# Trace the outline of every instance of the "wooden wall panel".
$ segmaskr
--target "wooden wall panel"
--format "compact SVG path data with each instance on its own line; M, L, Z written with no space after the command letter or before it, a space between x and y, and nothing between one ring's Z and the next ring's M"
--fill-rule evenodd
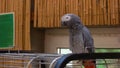
M67 13L73 13L79 15L83 22L83 24L87 25L88 26L113 26L120 25L119 15L120 13L119 7L120 3L119 5L119 0L35 0L34 22L34 27L45 28L49 28L58 27L62 26L60 24L60 20L61 16Z
M15 47L11 49L14 50L30 50L31 49L30 46L30 0L0 0L0 13L3 13L14 12L15 16L14 15L15 19Z
M31 11L30 13L31 6L30 8L31 4L31 1L30 0L26 0L25 5L26 3L26 6L24 10L26 10L24 15L22 16L25 16L25 20L23 26L24 24L24 33L23 31L24 35L23 33L24 37L24 50L31 50L30 39L30 17ZM23 13L24 13L24 12L23 11Z

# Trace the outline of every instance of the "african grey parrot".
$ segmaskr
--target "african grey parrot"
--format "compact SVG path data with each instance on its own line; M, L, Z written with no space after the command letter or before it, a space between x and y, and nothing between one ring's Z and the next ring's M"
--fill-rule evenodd
M74 53L93 53L94 51L94 44L93 39L90 32L89 31L82 23L82 22L79 17L80 16L78 16L74 14L66 14L62 16L61 21L62 26L67 26L69 28L70 38L70 50Z
M93 53L94 51L94 44L93 39L91 35L91 34L87 28L88 27L85 27L82 23L82 22L79 17L80 16L78 16L74 14L64 14L66 15L62 16L61 21L62 26L67 26L69 28L70 40L70 50L74 53ZM87 68L96 68L95 61L93 60L83 60L84 67Z

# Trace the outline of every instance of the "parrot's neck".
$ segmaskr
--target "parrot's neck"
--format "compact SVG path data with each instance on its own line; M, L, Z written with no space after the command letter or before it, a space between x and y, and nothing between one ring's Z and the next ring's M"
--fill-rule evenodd
M69 29L72 30L78 31L83 30L81 29L85 26L81 25L74 25Z
M77 27L69 29L69 32L75 35L76 34L82 34L82 32L83 26L82 28L80 27Z

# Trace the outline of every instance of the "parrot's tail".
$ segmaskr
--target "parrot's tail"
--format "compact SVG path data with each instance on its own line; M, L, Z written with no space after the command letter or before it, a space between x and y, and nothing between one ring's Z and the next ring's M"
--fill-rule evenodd
M84 68L96 68L96 64L95 60L84 60L83 62Z

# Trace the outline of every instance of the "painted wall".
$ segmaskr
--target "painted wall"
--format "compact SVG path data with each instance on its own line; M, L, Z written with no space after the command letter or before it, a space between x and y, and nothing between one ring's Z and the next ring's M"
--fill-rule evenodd
M43 53L44 51L44 44L45 34L45 30L44 29L36 28L33 27L33 21L30 26L31 27L30 30L31 44L31 50L35 52L38 52Z
M91 32L94 39L94 43L96 48L120 48L120 28L89 28ZM57 52L57 48L60 47L69 47L69 34L68 29L47 29L45 32L45 53L55 53Z

